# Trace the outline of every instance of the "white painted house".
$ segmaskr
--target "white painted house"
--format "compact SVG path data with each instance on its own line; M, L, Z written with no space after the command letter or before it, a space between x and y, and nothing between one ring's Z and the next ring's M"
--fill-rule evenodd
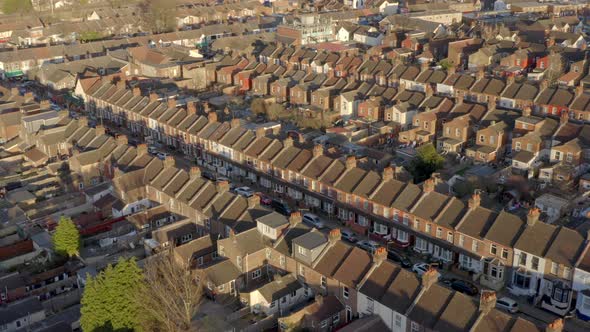
M281 314L286 313L294 306L307 301L310 297L310 292L304 288L304 287L293 274L289 274L282 277L278 277L273 281L250 293L250 308L253 313L263 313L269 316L277 313Z

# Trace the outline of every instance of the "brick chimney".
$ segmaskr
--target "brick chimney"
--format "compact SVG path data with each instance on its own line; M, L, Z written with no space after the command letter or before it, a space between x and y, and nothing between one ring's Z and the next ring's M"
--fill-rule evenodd
M283 139L283 145L285 148L292 147L293 145L293 139L291 137L287 137L284 141Z
M424 181L423 189L424 193L429 193L434 191L435 187L435 180L431 178L428 179Z
M40 104L40 109L49 109L50 107L50 101L47 99L43 99L42 101L41 99L39 106Z
M553 323L548 324L545 330L547 332L562 332L564 329L564 324L563 319L559 318L552 322Z
M532 110L530 106L526 106L525 108L524 106L523 112L523 116L527 117L532 115Z
M139 87L134 87L132 91L133 92L133 96L141 96L141 91Z
M322 145L320 144L315 144L313 148L313 157L317 158L318 157L323 155L324 151L324 149Z
M476 75L476 79L479 80L485 77L485 71L483 66L481 67L479 67Z
M137 147L137 155L147 155L148 153L148 149L147 144L143 143L144 144L139 144Z
M341 237L341 234L340 229L336 228L330 231L328 235L328 239L330 244L333 245L339 241L340 241Z
M116 88L119 90L125 90L126 88L126 82L123 80L119 80L116 84Z
M296 225L302 221L302 216L300 211L296 211L292 212L289 218L289 222L291 226L295 226Z
M496 97L492 96L490 96L488 100L488 111L492 111L496 110L497 104L496 105L497 100Z
M77 120L78 122L78 126L81 127L87 127L88 125L88 118L86 116L82 116Z
M381 246L377 248L373 254L373 262L376 266L380 266L386 259L387 261L387 251L385 247L381 247Z
M158 94L157 94L153 92L152 91L149 95L149 101L151 102L155 102L157 101L159 97Z
M14 87L10 89L10 92L12 96L17 96L19 95L19 91L18 88Z
M228 181L217 181L216 184L216 188L218 193L223 193L228 192L230 188L229 183Z
M214 123L218 121L217 113L214 111L210 111L212 112L207 113L208 121L212 123Z
M422 287L425 289L429 289L433 284L437 283L437 282L439 278L439 273L432 267L431 267L423 274L422 279Z
M385 182L392 180L394 176L394 171L393 167L389 166L387 167L385 167L382 174L382 181Z
M122 134L118 134L116 137L116 141L117 145L122 146L127 145L128 143L128 139L126 135Z
M253 208L259 205L260 203L260 196L256 195L253 195L247 198L248 208Z
M357 163L356 162L356 157L352 155L348 155L345 162L346 169L349 170L356 167Z
M569 119L569 112L565 110L561 112L560 117L560 124L563 124L561 125L568 123Z
M481 200L480 193L477 191L473 193L471 198L469 199L468 204L469 209L472 210L480 206Z
M527 224L528 226L532 226L537 222L539 221L540 211L538 208L534 207L530 209L527 215Z
M201 176L201 172L200 168L196 166L192 166L190 169L189 175L191 179L193 179L197 178Z
M175 160L173 156L169 155L167 156L166 156L163 162L164 168L171 168L175 166Z
M480 294L479 305L479 311L484 314L488 314L491 310L495 308L496 304L496 293L493 291L484 291Z
M172 108L170 109L176 108L177 104L176 106L176 99L174 97L167 99L168 107L168 108Z
M315 297L315 302L320 306L322 306L324 302L324 299L322 295L320 294L316 294Z
M203 103L203 109L205 113L209 113L210 110L210 106L208 102L204 102L206 103Z
M511 75L510 75L506 77L506 85L508 86L514 84L515 80L515 77Z
M231 128L239 128L241 124L241 123L240 119L236 118L233 118L230 123Z
M188 102L187 103L187 113L190 114L196 114L197 112L197 110L195 102L191 101L190 101Z
M102 125L96 125L95 132L96 136L100 136L105 134L106 131L104 126Z
M585 89L584 90L583 84L582 86L581 84L577 86L575 92L576 92L576 96L579 96L583 94Z
M540 85L540 91L538 92L541 92L549 87L549 81L546 79L542 79L540 82L539 87Z
M32 92L26 92L24 95L24 99L26 100L30 100L34 99L34 96Z

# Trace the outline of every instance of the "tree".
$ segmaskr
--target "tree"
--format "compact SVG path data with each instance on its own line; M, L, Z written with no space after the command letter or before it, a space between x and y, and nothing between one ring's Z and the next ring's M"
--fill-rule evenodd
M53 235L53 240L55 251L59 254L66 256L71 257L78 255L81 245L80 234L76 226L70 218L62 216L59 221L54 234Z
M444 158L438 154L436 150L433 145L429 143L418 148L416 157L412 161L410 167L410 171L414 177L414 181L417 183L421 182L429 178L434 172L442 167L444 162Z
M32 4L30 0L4 0L2 4L2 10L4 14L11 14L18 13L22 14L30 12L33 10Z
M268 107L267 110L266 114L268 119L272 121L278 120L283 114L285 110L284 106L280 104L276 103L274 103Z
M151 319L143 321L147 324L145 330L152 330L152 327L157 326L166 331L191 331L193 317L197 314L201 301L202 294L201 275L192 273L189 266L185 267L175 262L172 254L168 251L152 258L147 262L144 270L145 284L137 299L139 304Z
M258 114L266 114L266 105L265 101L261 98L254 98L251 103L251 106L250 106L253 113Z
M150 28L153 33L161 33L170 31L174 29L176 24L175 20L176 8L174 1L164 0L144 0L139 6L141 10L144 23Z
M141 309L136 300L144 285L142 271L137 265L134 258L127 259L121 258L114 267L110 265L94 278L88 276L81 303L81 326L84 331L142 331L141 322L144 318Z

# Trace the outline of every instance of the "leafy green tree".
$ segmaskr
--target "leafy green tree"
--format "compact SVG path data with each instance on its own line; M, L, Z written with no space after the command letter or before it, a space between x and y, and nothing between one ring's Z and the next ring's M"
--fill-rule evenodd
M95 278L89 277L82 297L81 318L80 323L84 331L142 331L141 321L145 318L136 299L144 286L143 275L134 258L128 259L120 258L114 268L110 265Z
M261 98L254 98L251 103L251 109L253 113L258 114L266 114L266 109L267 109L265 101Z
M283 115L284 115L285 109L281 104L275 103L268 107L266 112L268 120L274 121L278 119Z
M93 41L98 40L103 38L102 34L96 31L83 31L85 32L81 32L80 35L79 39L83 42Z
M430 143L424 145L417 148L417 153L416 157L412 161L410 167L410 171L412 174L416 183L422 182L430 177L432 173L443 167L444 162L444 158L438 154L434 146Z
M78 255L81 245L80 234L76 226L70 218L62 216L59 221L54 234L53 233L53 238L54 248L57 253L65 256L72 257Z
M24 13L31 12L33 9L32 5L30 0L4 0L2 4L2 10L4 14Z

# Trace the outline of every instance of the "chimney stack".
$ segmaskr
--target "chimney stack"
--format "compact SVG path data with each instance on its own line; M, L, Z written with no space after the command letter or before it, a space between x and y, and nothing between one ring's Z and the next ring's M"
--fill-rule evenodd
M540 83L540 91L538 92L541 92L549 87L549 81L545 79L542 79Z
M316 158L322 156L324 152L324 149L322 145L318 144L315 144L313 148L313 157Z
M336 228L334 229L333 229L329 232L328 239L330 244L333 245L339 241L340 241L341 237L341 234L340 229Z
M433 284L437 283L437 282L439 278L439 273L432 267L431 267L423 274L422 279L422 287L425 289L429 289Z
M153 92L152 91L149 95L149 101L151 102L155 102L157 101L159 97L158 94L157 94Z
M116 141L117 145L121 146L129 144L128 143L128 139L126 135L122 134L118 134L116 137Z
M257 195L253 195L247 198L248 208L253 208L259 205L260 203L260 196Z
M298 224L302 221L302 216L300 211L296 211L292 212L289 218L289 222L291 226L294 226Z
M547 326L545 330L547 332L562 332L564 328L564 324L563 319L559 318L558 318Z
M148 153L148 149L147 144L143 143L137 146L137 155L141 156L142 155L147 155Z
M424 181L423 189L424 193L428 193L433 192L435 187L435 183L434 179L430 178Z
M473 193L471 198L469 199L468 204L469 209L472 210L480 206L481 199L479 191L477 191Z
M287 137L283 142L284 149L285 148L293 147L293 139L291 137Z
M569 112L567 110L563 110L560 115L560 124L567 124L569 120Z
M576 88L576 96L580 96L581 95L584 93L584 88L582 84L579 84Z
M168 108L174 109L175 107L176 109L176 100L173 96L172 98L169 98L167 102L168 104Z
M488 314L491 310L495 308L496 304L496 293L493 291L484 291L480 294L479 305L479 311L485 314Z
M235 128L239 128L241 123L240 119L236 118L233 118L230 123L230 125L232 129Z
M88 120L86 116L80 116L78 120L78 126L81 127L87 127L88 125Z
M141 91L139 87L134 87L132 91L133 91L133 96L141 96Z
M387 167L385 167L382 174L382 181L385 182L392 180L394 176L394 171L393 167L389 166Z
M214 123L217 122L218 119L217 114L215 111L210 111L212 112L207 113L208 120L210 123Z
M104 135L106 132L105 127L102 125L96 125L95 131L95 135L98 136Z
M171 168L175 166L175 160L173 156L169 155L167 156L166 156L163 162L164 169L165 168Z
M196 166L192 166L190 169L189 176L190 174L190 179L194 179L199 177L201 176L201 172L200 168Z
M532 110L530 106L526 106L525 108L524 106L523 112L523 116L527 117L531 116L532 112Z
M192 101L188 101L190 102L187 102L187 113L190 114L194 114L198 113L195 111L197 111L195 102Z
M218 193L224 193L229 191L229 182L227 181L217 181L216 184L216 188Z
M347 156L345 164L347 170L349 170L356 167L356 157L352 155L348 155L350 156Z
M126 88L126 82L123 80L119 80L116 84L116 88L119 90L125 90Z
M40 109L49 109L50 107L50 101L48 99L44 99L40 101Z
M10 89L11 95L13 96L17 96L19 95L19 91L17 87L14 87Z
M373 262L376 266L380 266L386 259L387 261L387 250L383 247L379 246L381 247L376 248L375 252L373 254Z
M319 305L323 305L324 300L322 295L320 294L316 294L315 298L315 302Z
M479 80L485 77L485 71L483 66L481 67L479 67L477 72L476 79Z
M258 127L255 132L256 134L256 138L261 138L265 136L266 134L266 129L263 127Z
M506 86L507 86L511 85L515 83L515 77L511 75L510 75L506 77Z
M534 207L530 209L527 215L527 224L528 226L532 226L537 222L539 221L540 211L537 207Z

